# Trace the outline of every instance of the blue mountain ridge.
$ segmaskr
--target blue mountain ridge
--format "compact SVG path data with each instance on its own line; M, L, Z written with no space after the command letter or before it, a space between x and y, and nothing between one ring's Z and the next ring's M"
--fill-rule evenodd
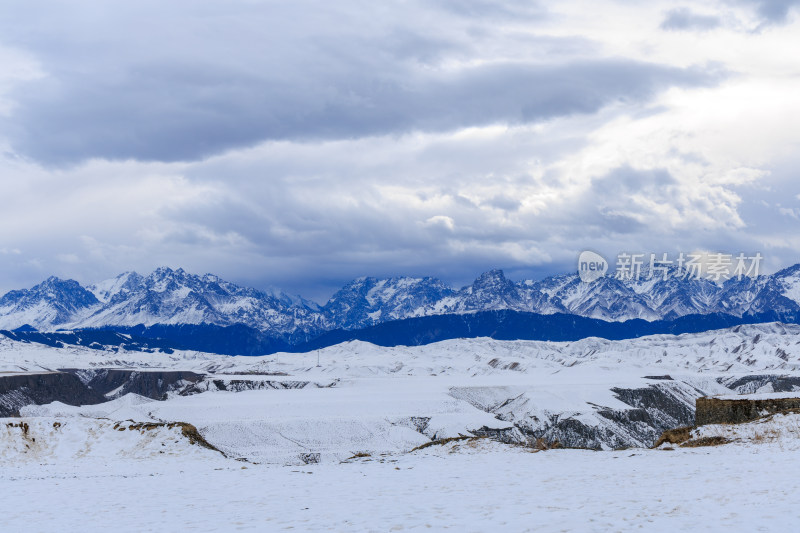
M0 334L20 342L34 342L56 347L75 345L101 349L172 353L175 349L200 351L229 355L259 356L278 352L301 353L349 341L363 341L382 346L419 346L450 339L487 337L499 340L574 341L590 337L618 340L636 338L647 335L696 333L748 324L775 322L800 324L800 313L769 313L750 314L740 317L724 314L689 315L669 320L647 321L641 319L613 322L559 313L547 315L506 310L462 314L448 314L397 320L357 330L337 330L326 332L308 341L292 344L281 338L271 337L248 326L184 325L164 325L89 329L64 332L12 331L0 330Z
M131 272L86 288L75 281L51 277L33 288L12 291L0 298L0 327L16 338L90 346L136 346L142 349L192 349L219 353L253 355L313 348L347 340L365 340L384 345L425 343L450 338L479 336L539 340L575 340L589 336L619 339L657 333L685 333L749 323L774 321L795 322L800 314L800 263L769 276L728 280L723 283L678 277L640 281L603 277L592 283L583 283L575 273L513 283L501 270L487 271L470 284L458 290L433 277L359 278L343 286L324 306L277 291L269 292L238 286L209 273L201 276L163 267L146 276ZM79 333L79 339L59 329ZM106 337L111 332L123 337Z

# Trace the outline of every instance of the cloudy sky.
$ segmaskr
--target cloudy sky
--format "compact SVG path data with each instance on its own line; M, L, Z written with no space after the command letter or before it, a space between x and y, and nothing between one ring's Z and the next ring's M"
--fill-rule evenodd
M434 275L460 286L489 268L502 268L514 280L574 270L578 253L587 247L612 257L619 252L760 251L771 272L800 260L800 1L780 0L701 2L553 2L469 0L304 1L219 0L59 1L0 2L0 178L3 192L0 231L0 291L29 286L52 274L90 283L130 269L145 273L161 265L214 274L260 288L274 286L322 300L344 282L361 275Z

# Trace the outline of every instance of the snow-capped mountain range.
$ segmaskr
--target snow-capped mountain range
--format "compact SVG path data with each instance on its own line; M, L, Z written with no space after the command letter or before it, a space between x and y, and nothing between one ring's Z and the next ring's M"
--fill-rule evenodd
M592 283L582 282L577 274L558 275L539 280L510 281L500 269L484 273L469 285L458 290L435 278L396 277L387 279L359 278L347 284L322 305L277 291L265 292L227 282L212 274L194 275L181 269L159 268L145 277L132 271L87 287L75 281L52 277L29 289L11 291L0 298L0 329L13 329L28 325L43 331L118 326L169 324L211 324L223 326L242 324L276 336L303 335L308 336L332 329L357 329L388 321L423 316L506 309L545 314L564 313L612 321L671 319L691 314L724 313L739 316L750 313L800 311L800 263L771 275L716 283L706 279L689 279L671 275L668 279L626 280L605 276Z

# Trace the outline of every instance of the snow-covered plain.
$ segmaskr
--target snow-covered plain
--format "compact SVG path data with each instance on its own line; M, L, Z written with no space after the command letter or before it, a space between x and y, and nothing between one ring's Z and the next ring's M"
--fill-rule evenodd
M558 343L480 339L447 341L427 346L383 348L356 341L307 354L278 354L262 357L228 357L191 352L162 353L110 352L71 347L58 349L0 339L0 376L68 369L116 368L143 371L180 370L206 374L204 392L184 396L172 391L165 402L128 394L97 405L71 406L59 402L21 407L21 417L0 419L0 513L3 531L97 530L140 531L198 528L205 530L362 530L449 529L454 531L539 530L607 531L636 529L770 530L791 528L800 499L800 470L793 467L800 444L798 416L776 415L765 426L701 427L695 437L722 436L735 442L716 447L603 451L534 449L485 439L465 440L413 450L431 439L471 435L480 428L501 432L567 419L607 432L626 429L606 415L634 410L615 390L656 390L671 392L678 407L693 405L693 398L702 394L730 395L740 381L754 394L772 392L774 381L749 378L775 374L788 383L800 374L800 327L766 324L692 335L651 337L615 342L598 339ZM194 444L173 422L191 423L217 451ZM209 387L213 382L225 383L229 392Z
M797 447L732 444L707 448L597 452L578 450L553 450L536 453L483 440L471 443L434 447L412 453L298 467L254 465L214 457L137 460L113 456L45 464L4 464L0 472L2 527L4 531L280 531L441 531L791 531L795 527L800 499L800 479L796 466Z

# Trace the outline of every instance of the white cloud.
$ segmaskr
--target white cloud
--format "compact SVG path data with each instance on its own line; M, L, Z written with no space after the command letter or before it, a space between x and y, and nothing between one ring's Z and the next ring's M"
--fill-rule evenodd
M27 83L36 81L46 77L40 65L30 54L18 49L0 45L0 64L4 65L0 73L0 116L9 116L15 109L15 101L8 95L20 87L24 87Z
M452 217L444 215L436 215L429 218L425 221L425 225L432 227L441 227L445 228L450 231L453 231L455 228L455 223Z

